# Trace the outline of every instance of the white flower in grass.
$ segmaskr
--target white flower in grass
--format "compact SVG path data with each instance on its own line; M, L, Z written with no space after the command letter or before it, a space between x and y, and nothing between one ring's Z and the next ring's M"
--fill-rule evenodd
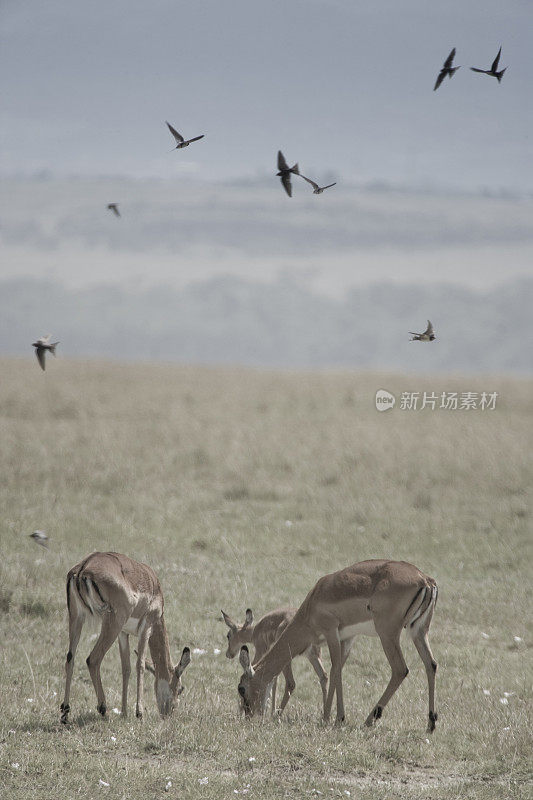
M513 638L514 642L518 644L523 642L523 638L519 636L514 636Z
M487 633L483 632L481 632L481 636L482 638L487 640L491 638L490 637Z
M200 785L206 785L210 782L209 781L208 777L204 777L198 780L198 781Z
M507 697L502 697L498 699L502 705L508 705L509 703Z
M486 696L490 696L491 693L489 689L483 689L483 694Z
M197 648L193 648L192 652L196 655L202 655L206 654L207 651L205 649Z
M28 698L25 700L29 703L33 703L34 702L34 698Z
M16 770L20 769L20 764L17 762L13 762L12 764L11 762L11 767Z
M214 648L213 651L214 655L219 655L221 652L222 651L218 648Z
M111 737L111 741L116 742L117 739L116 736L111 736L110 739Z
M504 698L505 696L507 698L512 696L516 693L512 692L503 692Z
M169 780L168 780L165 786L165 791L168 792L172 786L172 782Z
M108 782L104 781L101 779L99 779L99 785L103 787L109 787L110 785Z
M252 756L253 757L249 757L248 761L251 763L255 762L256 760L256 758Z
M289 528L293 526L293 522L290 520L286 520L285 523L285 527Z
M503 728L503 731L508 731L510 730L510 726L507 726Z
M116 707L112 709L112 711L113 713L118 715L119 713L120 715L120 710Z

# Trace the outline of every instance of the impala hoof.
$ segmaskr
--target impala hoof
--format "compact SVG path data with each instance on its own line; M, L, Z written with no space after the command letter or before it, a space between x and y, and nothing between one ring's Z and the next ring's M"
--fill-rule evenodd
M97 708L98 713L102 716L104 717L106 716L107 708L105 704L106 703L101 703Z
M429 712L429 720L427 730L428 733L433 733L435 729L438 716L436 712Z

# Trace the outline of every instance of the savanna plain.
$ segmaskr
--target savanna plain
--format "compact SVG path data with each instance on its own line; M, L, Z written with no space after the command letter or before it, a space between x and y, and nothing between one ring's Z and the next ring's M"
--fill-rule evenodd
M2 360L0 390L0 786L9 798L157 798L285 797L420 798L525 798L531 796L531 530L533 381L519 378L422 376L344 372L286 372L52 360L43 374L29 355L27 360ZM429 636L437 662L437 730L427 735L427 685L423 666L410 639L401 639L410 672L373 730L362 724L389 679L389 667L378 639L358 637L344 670L347 723L341 728L321 724L321 696L317 679L305 658L293 662L297 687L281 721L245 722L238 712L239 663L225 658L226 630L220 608L241 622L248 606L257 616L282 605L298 606L319 577L360 560L377 557L411 561L437 581L440 593ZM102 673L110 715L101 719L85 662L96 631L85 627L76 657L69 726L59 724L68 638L65 593L66 570L92 550L116 550L153 566L166 596L165 616L174 661L186 644L193 650L178 706L170 720L158 718L150 675L145 676L145 719L135 719L135 674L130 681L130 714L125 720L111 710L120 706L120 661L116 644L104 659ZM375 410L374 395L379 387L392 391L498 391L495 410ZM51 546L42 549L27 534L44 528Z

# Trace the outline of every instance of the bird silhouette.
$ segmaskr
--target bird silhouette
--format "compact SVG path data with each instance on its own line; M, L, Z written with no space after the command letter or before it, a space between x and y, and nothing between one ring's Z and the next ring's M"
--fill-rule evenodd
M471 67L472 71L489 75L497 78L498 82L500 83L506 68L498 72L498 67L502 49L500 46L498 53L491 66L490 70L485 70L478 68Z
M176 149L181 149L185 147L189 146L190 143L197 141L204 137L204 135L197 136L190 139L186 140L184 138L170 123L166 122L167 125L176 142Z
M436 337L432 323L427 319L428 324L427 329L422 333L408 332L412 335L412 339L409 341L421 341L425 342L434 341Z
M291 173L299 176L299 168L297 162L293 167L289 167L281 151L279 149L277 161L278 169L277 176L281 178L282 183L288 196L292 197Z
M121 215L118 209L118 204L116 203L110 203L107 205L107 209L113 211L114 214L118 217L122 216Z
M49 343L52 334L47 334L49 335L40 337L37 341L31 344L37 349L35 351L37 359L43 371L45 370L45 353L48 349L55 357L55 349L59 342Z
M48 537L44 531L39 530L35 530L33 533L29 534L30 538L31 538L38 544L44 547L48 547Z
M434 92L438 89L441 84L447 75L450 79L453 75L461 66L452 67L453 60L455 57L456 52L456 48L454 47L445 61L437 77L436 82L434 86Z
M313 186L313 194L319 194L323 193L325 189L330 188L336 184L336 182L322 187L320 187L317 183L303 175L299 175L307 182Z

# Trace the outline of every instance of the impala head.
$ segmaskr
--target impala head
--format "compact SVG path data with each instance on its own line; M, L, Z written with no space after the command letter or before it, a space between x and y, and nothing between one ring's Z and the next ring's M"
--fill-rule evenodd
M252 610L248 608L245 614L245 621L241 626L237 625L224 611L221 612L225 622L229 629L227 634L228 644L226 653L226 657L230 659L234 658L244 644L251 641L252 628L253 622L253 614Z
M168 716L172 713L177 697L182 693L183 689L181 681L181 675L190 662L190 649L186 646L183 651L178 665L173 669L170 681L157 675L152 665L146 662L146 669L155 675L155 688L156 700L159 712L162 717Z
M256 714L262 714L265 708L270 686L262 686L260 681L254 677L256 673L251 663L248 648L244 645L240 651L239 661L244 671L239 680L238 691L240 698L241 707L245 714L245 718L250 718Z

